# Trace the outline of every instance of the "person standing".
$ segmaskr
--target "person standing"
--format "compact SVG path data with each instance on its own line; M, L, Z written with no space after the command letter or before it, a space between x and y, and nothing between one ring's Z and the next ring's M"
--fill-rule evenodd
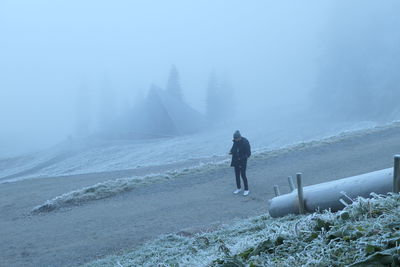
M244 185L244 191L243 196L247 196L249 193L248 183L246 173L247 165L247 161L251 154L251 149L249 141L244 137L243 138L238 130L233 134L233 145L229 153L232 155L231 167L234 167L235 172L237 189L232 193L237 194L241 192L241 182L240 177L242 178Z

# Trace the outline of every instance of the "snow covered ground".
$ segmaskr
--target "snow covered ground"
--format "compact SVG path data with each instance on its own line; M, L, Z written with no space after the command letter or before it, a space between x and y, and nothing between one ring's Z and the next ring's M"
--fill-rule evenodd
M226 127L193 135L147 140L108 140L97 138L91 138L87 140L70 140L47 150L18 157L0 159L0 182L16 181L22 179L40 177L49 177L132 169L148 166L154 166L179 162L181 167L189 168L208 163L216 163L228 159L227 153L231 145L231 138L234 128ZM374 128L377 124L373 122L343 123L320 123L299 121L294 123L275 125L241 125L242 134L250 140L254 153L274 150L298 143L318 140L345 132L349 132L364 129Z

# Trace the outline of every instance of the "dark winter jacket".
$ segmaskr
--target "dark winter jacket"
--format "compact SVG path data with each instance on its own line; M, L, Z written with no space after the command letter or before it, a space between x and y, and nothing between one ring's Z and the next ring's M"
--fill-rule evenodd
M241 140L237 141L233 140L233 145L230 151L232 155L232 159L231 166L238 166L236 165L242 166L246 166L247 163L247 159L250 157L251 153L251 149L249 141L246 138L242 137Z

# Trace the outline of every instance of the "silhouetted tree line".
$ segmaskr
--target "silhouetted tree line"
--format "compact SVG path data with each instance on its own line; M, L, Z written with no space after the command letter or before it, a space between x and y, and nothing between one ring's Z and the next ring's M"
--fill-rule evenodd
M232 118L235 114L234 92L233 89L228 82L219 80L216 74L212 72L209 78L207 90L206 101L206 112L207 120L211 123L219 123L224 121L229 118Z
M174 136L182 134L195 133L211 126L219 125L234 116L234 103L233 90L229 83L224 80L220 80L214 72L210 75L206 91L206 106L205 115L190 107L185 101L179 74L177 68L173 65L170 70L165 89L163 89L155 85L151 85L146 97L136 103L136 105L119 115L115 112L114 93L107 79L104 80L104 84L102 89L97 131L114 136L123 136L129 133L133 136L138 137L147 137ZM84 104L80 104L79 107L77 129L80 136L85 135L88 131L89 122L87 108L84 110ZM82 88L83 93L88 90ZM88 103L87 96L84 101Z
M207 86L206 97L206 104L205 117L209 124L217 124L222 122L233 117L235 108L234 97L234 91L232 87L226 80L222 80L218 78L215 72L212 72L210 75ZM166 91L169 95L179 101L184 102L184 99L180 80L180 76L178 71L175 65L173 65L170 70L168 80L167 79Z
M331 118L343 120L369 120L382 121L396 119L400 114L400 30L400 17L397 13L397 9L383 6L376 10L376 8L366 7L369 12L360 11L357 15L350 12L346 16L342 14L340 21L332 25L332 29L326 31L324 38L324 52L320 59L319 74L316 87L312 94L313 104L315 109ZM362 17L355 20L354 16ZM400 8L400 4L396 5Z

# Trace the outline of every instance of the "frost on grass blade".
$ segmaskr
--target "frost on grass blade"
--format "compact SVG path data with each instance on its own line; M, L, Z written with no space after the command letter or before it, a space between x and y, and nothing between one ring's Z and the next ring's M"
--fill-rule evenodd
M150 184L167 180L172 178L176 178L185 174L205 171L217 168L227 164L227 161L220 161L222 162L215 163L199 164L201 165L191 168L185 168L183 169L170 171L164 174L153 174L142 177L123 178L114 180L107 181L66 193L49 200L42 204L33 208L32 213L50 212L67 206L81 205L87 202L111 197L121 193L130 191L141 185Z
M340 212L336 213L327 212L310 214L306 216L296 216L290 215L282 218L276 219L264 215L244 220L229 226L224 226L214 232L197 234L191 237L175 235L162 236L139 247L135 250L121 256L112 256L87 264L86 267L103 266L115 266L118 261L123 266L241 266L386 266L399 266L400 222L400 196L396 194L391 194L387 196L373 195L371 199L359 198Z
M132 190L139 185L143 183L144 179L146 179L147 184L155 181L170 178L166 175L152 175L145 178L138 177L118 179L101 183L96 184L92 186L85 187L81 189L69 192L46 201L45 203L36 207L32 211L33 213L48 212L53 211L60 208L68 206L79 205L90 201L102 199L114 196L115 195Z

